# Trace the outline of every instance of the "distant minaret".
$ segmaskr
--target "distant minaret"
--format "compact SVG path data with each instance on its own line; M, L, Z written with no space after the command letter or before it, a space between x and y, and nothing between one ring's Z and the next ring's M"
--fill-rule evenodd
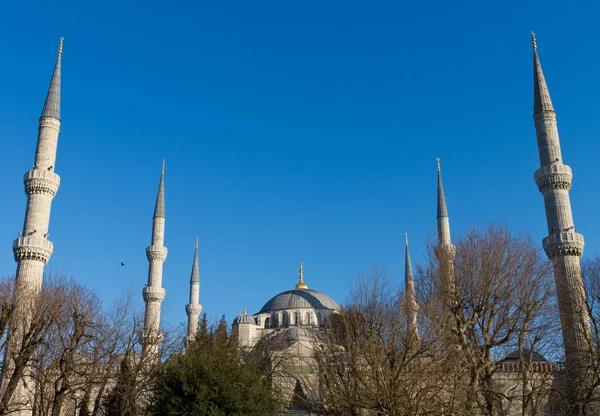
M162 280L163 264L167 256L168 251L164 244L165 218L164 183L164 169L165 165L163 159L161 176L153 219L152 244L146 248L146 252L149 263L148 284L143 290L143 297L146 304L144 326L144 335L143 344L145 351L157 356L159 346L162 340L162 335L160 331L160 320L161 304L164 298L166 292L162 287Z
M405 234L405 286L407 325L407 332L410 337L414 336L418 339L419 336L418 331L417 317L418 309L418 305L416 301L414 280L408 244L408 234Z
M440 288L444 303L450 301L455 289L454 262L456 255L456 248L451 242L449 218L442 181L440 161L438 157L437 162L438 177L437 182L437 217L438 239L438 244L435 248L435 253L438 259L440 267Z
M18 290L27 289L37 293L41 290L44 267L53 253L53 245L47 238L49 234L49 221L52 201L56 194L60 183L60 177L54 172L58 139L61 124L60 118L61 62L63 38L61 38L55 68L39 122L37 146L33 169L27 172L24 177L25 190L28 199L22 235L14 241L13 246L14 258L18 262L16 278Z
M10 326L2 373L2 390L6 388L6 384L14 372L16 355L21 348L24 333L30 325L32 303L41 290L45 266L53 253L53 244L48 240L51 205L60 184L60 178L54 171L60 125L61 59L62 55L63 39L61 37L56 63L39 122L37 145L33 168L24 175L24 185L27 196L27 204L22 234L13 242L13 252L17 267L14 293L15 309ZM12 402L22 409L28 409L31 404L31 394L25 389L23 381L30 374L30 369L26 368L12 398ZM31 415L31 411L24 410L13 414Z
M584 246L584 237L575 230L569 194L572 181L572 172L570 167L563 164L555 113L539 59L535 37L532 32L534 63L534 118L540 161L540 169L535 172L534 177L539 190L543 194L549 236L543 239L544 250L553 264L566 359L567 367L575 370L571 375L571 383L576 386L582 384L577 375L578 369L587 365L587 355L590 350L591 334L581 273L580 260Z
M198 259L198 237L196 237L196 243L192 269L190 283L190 291L189 304L186 305L185 309L188 316L188 325L186 342L189 342L195 338L198 328L199 317L203 308L199 303L200 281L200 277Z

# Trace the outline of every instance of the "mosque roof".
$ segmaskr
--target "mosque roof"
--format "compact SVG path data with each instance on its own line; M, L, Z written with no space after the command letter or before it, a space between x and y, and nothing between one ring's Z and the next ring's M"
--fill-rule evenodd
M542 355L536 351L532 351L528 349L524 349L523 353L524 359L530 359L534 362L545 362L548 360ZM503 361L519 361L519 350L514 350L505 357Z
M318 291L307 289L294 289L280 293L269 300L258 313L263 313L278 310L305 308L335 310L339 309L339 305L328 296Z

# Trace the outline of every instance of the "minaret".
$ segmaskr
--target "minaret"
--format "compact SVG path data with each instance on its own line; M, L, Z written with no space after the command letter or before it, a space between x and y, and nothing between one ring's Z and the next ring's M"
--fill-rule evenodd
M143 344L144 350L153 355L158 355L158 347L162 340L162 335L160 331L160 308L166 292L162 285L162 280L163 264L167 256L168 251L164 244L165 218L164 183L164 170L165 164L163 159L161 176L159 186L153 220L152 240L151 245L146 248L146 253L149 263L148 283L143 290L143 297L146 304L144 324Z
M416 301L414 280L408 244L408 234L405 234L405 286L407 327L407 331L409 338L414 336L418 339L419 336L418 331L417 317L418 309L418 305Z
M15 358L20 352L24 333L30 325L33 304L42 287L44 268L53 253L53 244L48 240L51 205L60 184L60 178L54 171L58 139L61 124L60 116L61 64L63 38L60 38L58 54L51 81L39 121L36 153L32 170L26 172L23 179L27 202L23 230L20 237L13 242L13 251L17 267L14 292L15 308L10 324L2 374L2 387L3 393L15 369ZM31 392L25 389L24 382L30 372L30 368L26 367L12 397L11 403L17 403L22 410L13 414L30 415Z
M544 250L553 264L567 366L572 370L570 377L571 384L575 386L582 385L579 376L587 364L587 355L590 350L591 332L587 312L585 292L582 280L580 262L584 246L584 237L575 230L569 194L572 181L572 172L570 167L563 164L555 113L538 56L535 36L532 32L534 67L534 120L541 167L534 174L535 182L543 196L549 236L543 239Z
M442 181L440 161L438 157L437 162L437 169L438 173L437 180L437 217L438 239L438 244L435 248L435 253L438 259L440 268L440 288L444 303L450 302L455 288L454 263L456 255L456 248L451 242L449 218Z
M191 275L190 284L190 291L189 304L187 304L185 308L188 319L188 325L186 341L189 342L195 338L198 328L199 317L203 308L199 303L200 281L198 258L198 237L196 237L196 243Z
M13 246L14 257L18 264L16 276L17 290L27 289L37 294L41 290L44 267L53 253L53 245L47 238L49 234L49 220L52 201L56 194L60 183L60 177L54 172L58 139L61 124L60 115L61 62L63 39L61 37L56 64L39 122L37 146L33 169L24 174L24 182L25 190L28 199L22 235L14 241Z

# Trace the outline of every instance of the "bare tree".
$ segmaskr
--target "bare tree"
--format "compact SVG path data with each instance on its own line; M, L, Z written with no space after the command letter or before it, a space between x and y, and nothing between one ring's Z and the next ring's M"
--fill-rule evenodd
M340 312L331 317L316 353L320 382L322 406L325 412L352 415L365 414L388 415L441 414L449 411L448 406L452 394L443 388L446 382L441 376L444 362L440 354L444 352L439 348L439 332L436 327L421 321L421 337L418 341L407 329L406 317L401 313L404 309L403 298L399 291L399 285L393 284L387 272L375 269L371 273L360 276L350 296L349 302Z
M503 369L502 361L509 351L518 350L517 357L521 365L519 381L523 398L522 414L532 414L530 410L539 406L537 398L550 389L552 381L534 376L531 350L551 345L556 329L557 316L551 266L538 247L527 234L521 233L515 236L504 226L490 225L483 230L473 226L469 232L456 241L456 257L454 263L454 275L456 279L456 289L449 303L451 320L439 320L444 313L442 304L437 301L437 307L426 309L424 313L430 313L430 321L447 323L444 337L452 342L448 349L456 368L464 368L468 373L466 383L461 381L465 414L500 415L502 410L502 401L508 398L508 390L516 385L496 374ZM440 264L434 254L434 242L430 240L428 247L428 262L419 268L418 279L419 298L421 302L436 305L430 297L441 298L439 294ZM538 384L543 379L543 387Z

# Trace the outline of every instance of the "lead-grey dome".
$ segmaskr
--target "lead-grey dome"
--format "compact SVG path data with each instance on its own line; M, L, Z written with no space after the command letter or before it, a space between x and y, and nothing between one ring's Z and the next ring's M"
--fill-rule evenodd
M339 306L336 302L326 295L318 291L307 289L296 289L283 292L273 297L263 306L259 313L263 313L278 310L306 308L333 310L338 310Z
M233 324L256 324L256 323L253 317L244 312L244 313L238 316L234 319Z

